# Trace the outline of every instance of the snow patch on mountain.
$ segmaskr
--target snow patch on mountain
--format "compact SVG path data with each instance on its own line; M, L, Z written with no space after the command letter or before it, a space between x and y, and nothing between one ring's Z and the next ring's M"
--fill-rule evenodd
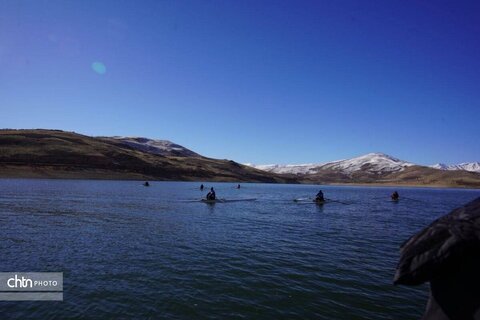
M182 146L167 140L160 140L152 139L141 137L131 137L115 136L111 138L119 141L135 149L145 152L166 156L194 157L198 157L198 154Z
M287 165L280 165L276 164L266 165L256 165L247 163L245 165L253 167L257 169L269 172L280 174L293 174L298 175L313 174L316 170L322 164L309 164Z
M448 165L441 163L436 164L429 167L442 170L462 170L467 171L480 173L480 162L472 162L470 163L462 163L454 165Z
M430 166L428 166L435 169L444 170L448 170L448 165L442 163L438 163Z

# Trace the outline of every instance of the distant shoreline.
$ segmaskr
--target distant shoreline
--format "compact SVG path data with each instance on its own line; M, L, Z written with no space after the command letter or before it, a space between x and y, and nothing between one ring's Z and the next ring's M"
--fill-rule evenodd
M367 183L316 183L309 181L298 181L297 183L269 182L252 181L233 179L223 179L220 177L212 179L210 178L204 179L197 177L192 177L180 180L178 179L163 179L156 177L147 176L135 173L117 172L102 170L75 171L53 170L42 170L39 168L28 168L29 170L15 168L15 170L5 170L5 167L0 166L0 179L34 179L65 180L88 180L111 181L147 181L170 182L198 182L227 183L254 183L277 184L308 185L359 187L398 187L448 189L464 189L479 190L480 186L455 185L437 184L407 184L397 183L399 184L377 182Z
M370 187L402 187L421 188L425 188L446 189L464 189L479 190L480 186L456 186L436 184L399 184L377 183L330 183L328 184L324 184L322 185L343 186L347 186Z
M280 184L285 182L267 182L251 180L244 180L232 178L225 179L225 177L210 178L191 176L183 179L154 177L133 172L117 172L108 170L98 169L73 170L55 169L47 167L2 166L0 163L0 179L41 179L64 180L95 180L140 181L190 182L225 182L248 183L271 183ZM288 183L291 184L301 184L299 183Z

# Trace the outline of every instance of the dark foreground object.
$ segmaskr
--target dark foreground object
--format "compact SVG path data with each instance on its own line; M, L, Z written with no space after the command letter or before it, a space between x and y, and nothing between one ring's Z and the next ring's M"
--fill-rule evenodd
M435 221L431 225L412 237L401 246L401 256L394 279L394 284L417 285L430 281L431 293L423 319L459 319L480 320L480 197L464 206L456 209Z

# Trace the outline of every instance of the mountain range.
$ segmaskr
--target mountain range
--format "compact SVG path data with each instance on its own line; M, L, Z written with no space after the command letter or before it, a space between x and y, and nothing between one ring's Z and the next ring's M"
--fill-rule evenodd
M405 168L413 166L422 166L411 162L398 159L382 153L371 153L354 158L315 164L281 165L277 164L265 165L256 165L248 163L246 165L262 170L279 174L307 175L317 173L323 170L335 170L347 174L351 174L358 171L364 171L378 174L403 171ZM474 162L472 163L463 163L456 165L452 165L438 164L428 167L441 170L461 170L473 172L480 172L480 162Z
M281 174L308 175L312 175L318 173L323 170L328 170L335 171L347 174L352 174L359 171L364 171L370 173L377 173L395 172L403 170L406 167L412 166L415 164L403 161L382 153L370 153L362 156L350 159L339 160L330 162L314 164L286 165L260 165L246 164L255 168L269 172Z
M436 169L445 170L463 170L473 172L479 172L480 174L480 162L472 162L470 163L462 163L454 165L448 165L441 163L436 164L429 167L431 167Z
M287 183L340 184L398 185L465 187L480 187L480 173L466 171L465 168L472 169L478 168L478 163L454 168L464 168L459 171L448 166L438 168L422 166L381 153L372 153L354 158L316 164L290 165L244 165L231 160L208 158L184 147L167 140L158 140L141 137L93 137L65 131L40 129L30 130L20 130L2 129L0 133L0 177L50 178L101 179L170 180L191 181L219 181Z

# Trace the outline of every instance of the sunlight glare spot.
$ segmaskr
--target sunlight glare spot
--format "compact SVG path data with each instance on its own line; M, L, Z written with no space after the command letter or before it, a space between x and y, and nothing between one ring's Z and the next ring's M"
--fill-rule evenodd
M106 73L106 67L103 63L99 62L93 62L91 66L94 71L98 74L102 75Z

